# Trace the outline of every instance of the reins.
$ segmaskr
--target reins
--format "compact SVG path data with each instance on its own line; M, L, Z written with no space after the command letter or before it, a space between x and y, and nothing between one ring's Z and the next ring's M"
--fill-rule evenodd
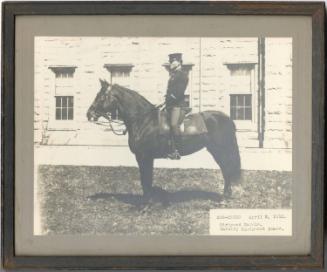
M115 135L120 136L126 135L128 131L127 132L127 128L123 129L124 130L119 130L119 132L113 127L112 123L116 123L120 126L126 125L122 122L113 120L109 115L108 113L101 113L101 116L108 120L108 121L110 128ZM165 102L162 103L156 106L152 109L135 118L131 119L131 122L133 122L137 121L154 111L160 108L166 104ZM97 122L97 124L105 126L103 123L99 122Z
M114 134L119 136L126 135L127 133L127 128L125 128L124 130L120 130L123 132L118 133L117 131L119 130L115 130L113 126L112 125L113 121L111 120L109 120L109 124L111 129ZM115 122L121 126L124 124L121 124L117 122Z
M124 125L123 123L116 121L112 120L111 116L110 118L108 114L109 113L103 113L105 114L101 114L106 120L107 118L110 128L114 134L119 136L126 135L127 131L127 129L122 130L121 129L119 133L113 126L112 123L115 123L119 125L120 126ZM103 126L107 126L100 122L95 123L101 125Z

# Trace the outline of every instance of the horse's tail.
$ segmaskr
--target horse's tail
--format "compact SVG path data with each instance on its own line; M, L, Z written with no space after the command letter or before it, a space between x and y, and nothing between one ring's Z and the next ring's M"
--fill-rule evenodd
M231 161L233 170L232 172L231 181L236 183L240 181L241 177L241 162L238 144L236 134L236 128L234 123L231 119L231 121L233 125L233 130L231 134L232 134L230 138L231 157Z
M241 177L241 161L240 156L239 149L236 136L236 128L234 123L229 117L222 113L215 111L210 112L203 112L202 115L205 121L207 127L209 140L207 146L208 150L213 156L216 161L219 165L222 171L224 178L231 182L236 183L240 181Z

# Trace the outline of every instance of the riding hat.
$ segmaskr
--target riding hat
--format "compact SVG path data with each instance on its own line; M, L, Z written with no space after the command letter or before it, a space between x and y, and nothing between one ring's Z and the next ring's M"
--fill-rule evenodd
M172 63L174 61L178 61L178 62L182 63L182 53L172 53L174 54L169 54L169 62Z

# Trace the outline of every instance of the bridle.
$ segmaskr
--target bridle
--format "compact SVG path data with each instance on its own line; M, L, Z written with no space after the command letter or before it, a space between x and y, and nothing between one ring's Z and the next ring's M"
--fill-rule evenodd
M120 129L118 130L114 128L113 123L117 124L120 126L125 126L124 122L122 121L117 121L112 119L111 116L110 112L102 112L96 111L96 113L100 116L104 117L107 120L110 127L110 128L115 135L121 136L126 135L128 131L126 127L124 128L126 129ZM133 123L137 121L156 110L163 107L166 103L164 102L156 106L150 110L146 112L141 115L135 117L130 120ZM103 125L104 125L103 122L96 122L96 124Z
M120 130L115 129L112 123L115 123L119 125L120 126L125 126L124 122L120 121L116 121L111 118L111 113L109 112L103 112L96 109L95 112L99 117L104 117L107 121L108 119L108 123L111 130L114 134L119 136L126 135L127 131L127 130L126 126L125 129L118 129ZM102 122L96 121L96 124L104 126L107 126ZM109 98L109 94L106 90L105 94L105 98L107 99Z
M126 135L127 133L127 128L123 129L118 129L118 130L114 128L113 123L118 124L120 126L125 126L124 122L120 121L116 121L111 118L111 114L109 112L105 113L101 113L97 111L97 115L98 114L103 117L107 120L110 128L114 134L119 136ZM107 126L102 122L96 121L96 124L104 126Z

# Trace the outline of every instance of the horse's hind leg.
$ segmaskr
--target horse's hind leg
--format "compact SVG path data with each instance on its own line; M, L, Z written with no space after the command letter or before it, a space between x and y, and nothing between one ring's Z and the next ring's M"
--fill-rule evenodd
M221 169L224 180L224 196L226 197L230 197L232 193L231 184L233 172L232 174L232 170L233 171L228 164L228 160L226 160L222 154L224 153L223 150L219 151L218 149L209 147L207 148L209 152L213 157Z
M136 155L136 157L139 167L141 183L142 188L143 192L143 195L146 199L150 198L152 190L153 176L153 167L154 159L141 155Z
M230 196L232 191L231 188L232 183L237 183L240 181L241 171L241 166L239 150L236 137L236 131L235 126L232 120L226 116L222 115L218 113L214 114L212 113L207 115L205 119L207 128L208 130L206 146L208 150L212 155L220 167L225 181L224 192L225 196Z

